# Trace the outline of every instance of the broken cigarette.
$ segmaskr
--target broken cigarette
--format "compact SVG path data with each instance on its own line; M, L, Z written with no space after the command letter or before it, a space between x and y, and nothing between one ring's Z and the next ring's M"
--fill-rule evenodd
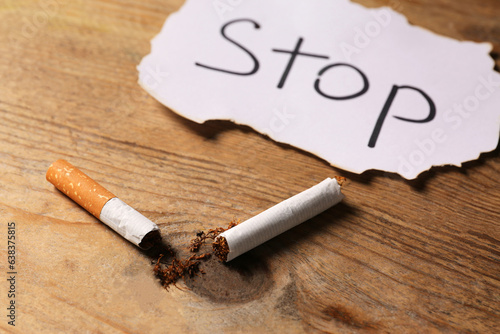
M59 190L65 194L97 218L128 240L137 246L143 249L149 249L160 237L158 226L154 223L132 208L71 164L64 160L58 160L51 165L46 174L46 179L54 185Z
M339 177L333 179L329 178L314 186L284 201L232 228L220 234L215 240L213 246L215 254L223 261L230 261L244 253L280 234L304 222L340 202L345 197L341 192L341 185L346 178Z

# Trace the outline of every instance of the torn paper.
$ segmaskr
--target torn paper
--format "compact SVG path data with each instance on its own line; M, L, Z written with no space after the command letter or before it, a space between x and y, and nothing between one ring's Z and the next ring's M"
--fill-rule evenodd
M479 154L497 148L500 127L500 75L493 71L494 63L489 54L492 48L490 44L454 40L408 24L405 17L388 8L368 9L345 0L281 1L276 0L224 1L187 0L182 9L168 18L160 33L152 41L152 49L138 67L140 85L159 101L177 113L198 123L217 118L247 125L279 142L286 143L315 154L337 167L357 173L372 169L398 173L409 180L433 166L450 164L459 166L464 162L478 158Z

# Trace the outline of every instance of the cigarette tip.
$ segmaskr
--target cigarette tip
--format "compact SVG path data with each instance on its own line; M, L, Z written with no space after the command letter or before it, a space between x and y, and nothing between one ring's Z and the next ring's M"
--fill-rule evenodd
M334 178L341 187L347 182L347 179L345 177L339 176L334 176Z
M226 262L230 251L226 238L222 236L218 236L214 241L212 245L214 253L222 262Z
M150 249L161 241L161 235L158 229L155 229L146 234L138 245L141 249L145 250L149 250Z

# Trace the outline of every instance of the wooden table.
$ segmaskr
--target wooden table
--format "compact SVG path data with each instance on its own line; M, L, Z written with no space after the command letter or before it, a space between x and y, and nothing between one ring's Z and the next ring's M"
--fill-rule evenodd
M443 332L492 333L500 327L500 165L499 150L481 155L479 159L459 167L434 168L412 182L394 175L376 171L355 175L331 167L319 158L272 141L246 127L218 121L201 125L188 121L159 104L138 86L136 66L149 51L151 38L157 34L167 16L182 6L182 0L38 0L4 0L0 5L0 80L0 243L1 247L0 328L2 332L25 333L220 333L371 332L416 333ZM154 256L131 245L56 190L44 177L50 163L60 158L67 159L159 225L165 240L181 255L189 254L185 246L197 231L225 225L233 218L246 219L334 174L348 177L345 202L254 250L229 266L212 259L202 265L206 274L165 291L153 276L151 262ZM496 55L500 52L500 2L496 0L473 1L427 0L401 1L359 0L367 6L389 5L408 16L410 22L454 38L493 42ZM15 222L16 248L16 327L8 325L8 285L7 240L9 222Z

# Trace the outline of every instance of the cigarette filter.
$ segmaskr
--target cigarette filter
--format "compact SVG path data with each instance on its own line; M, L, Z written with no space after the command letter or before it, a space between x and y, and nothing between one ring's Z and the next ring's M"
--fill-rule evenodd
M64 160L58 160L51 165L48 170L45 178L50 182L59 190L65 194L97 218L128 240L140 248L147 249L151 247L156 240L160 238L158 226L118 198L71 164Z
M213 246L216 255L223 261L229 261L250 250L257 246L313 217L336 204L342 200L344 196L341 192L337 179L332 179L328 178L309 189L302 192L282 202L238 225L220 234L216 239Z

